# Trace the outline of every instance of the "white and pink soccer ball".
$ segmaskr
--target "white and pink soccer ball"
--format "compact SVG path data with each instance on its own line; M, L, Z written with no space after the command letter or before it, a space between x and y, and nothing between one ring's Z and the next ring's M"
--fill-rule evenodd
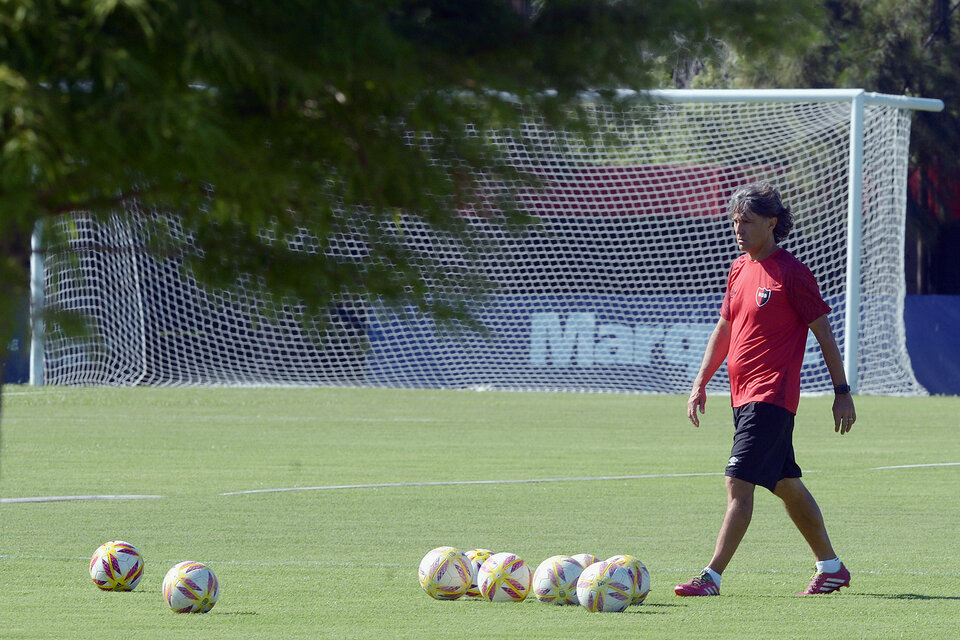
M162 588L164 600L173 611L179 613L208 613L216 603L219 595L219 583L214 573L204 564L192 561L185 561L173 566L164 577Z
M582 566L572 557L564 555L556 555L545 560L539 565L534 573L532 586L535 597L541 602L558 605L575 605L579 603L577 596L577 582L583 570Z
M477 579L477 585L481 595L486 599L492 602L518 602L524 600L532 589L533 573L530 567L518 555L507 552L501 552L493 555L483 562L478 572Z
M477 597L481 595L477 584L477 578L480 568L485 561L495 553L491 550L482 548L476 548L464 552L471 563L472 573L471 583L465 594L466 596Z
M117 540L107 542L101 545L92 556L90 563L89 572L92 580L101 590L110 591L132 591L139 583L143 575L144 563L141 555L134 546L124 541Z
M424 591L434 599L443 600L454 600L466 594L473 581L474 570L472 561L468 558L466 554L451 546L441 546L431 550L421 560L418 571L419 582Z
M650 576L648 570L639 559L634 556L626 554L620 554L607 559L606 562L619 564L628 569L634 581L634 594L630 604L635 605L642 604L649 592L650 588Z
M579 578L577 585L577 595L580 605L592 612L620 612L627 608L631 603L636 593L636 581L633 573L625 565L614 562L603 561L592 564L584 569Z

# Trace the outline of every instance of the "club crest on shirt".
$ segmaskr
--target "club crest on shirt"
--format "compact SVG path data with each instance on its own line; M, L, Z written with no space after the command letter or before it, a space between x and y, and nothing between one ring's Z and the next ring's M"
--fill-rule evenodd
M762 307L770 300L771 294L770 288L758 287L756 294L756 302L758 307Z

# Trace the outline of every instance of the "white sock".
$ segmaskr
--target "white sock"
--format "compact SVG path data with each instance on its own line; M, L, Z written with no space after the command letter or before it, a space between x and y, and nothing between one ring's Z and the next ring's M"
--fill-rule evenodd
M841 561L837 558L816 562L816 568L817 572L830 573L835 573L839 571L841 566Z
M706 567L704 570L711 578L715 584L719 587L721 582L721 575L709 567Z

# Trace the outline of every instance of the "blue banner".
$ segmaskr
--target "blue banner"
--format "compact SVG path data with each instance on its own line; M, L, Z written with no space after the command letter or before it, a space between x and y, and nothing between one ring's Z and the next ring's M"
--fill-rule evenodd
M430 319L412 312L401 314L384 309L375 311L368 333L371 348L366 363L366 383L394 386L528 390L611 391L688 393L718 316L722 296L506 295L489 298L479 319L486 331L443 331ZM824 391L830 385L815 338L810 334L804 378ZM715 393L729 392L725 366L714 377L708 389Z
M905 315L907 347L916 379L932 394L960 395L960 296L932 295L915 295L905 297Z

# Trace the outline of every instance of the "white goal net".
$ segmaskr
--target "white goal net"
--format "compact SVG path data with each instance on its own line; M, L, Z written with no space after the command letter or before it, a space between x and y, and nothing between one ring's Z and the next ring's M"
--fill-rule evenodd
M466 273L488 280L494 287L466 301L483 328L451 329L412 309L406 313L364 296L334 307L320 325L292 304L277 318L258 314L257 286L236 292L206 290L181 270L182 256L152 257L144 249L148 232L138 221L150 216L126 216L98 222L79 214L59 222L69 226L69 247L48 247L38 281L46 307L79 312L91 320L92 333L78 339L51 323L37 342L43 384L150 385L320 385L680 393L688 393L719 310L729 266L738 252L725 210L728 197L742 184L763 179L775 183L796 214L796 228L782 245L808 265L818 279L841 351L851 348L845 321L851 298L847 280L852 106L850 99L754 101L750 98L684 102L679 91L655 102L636 101L620 110L586 105L597 135L591 142L550 128L532 114L521 129L495 137L511 163L539 179L536 187L499 182L480 174L473 178L492 204L503 189L517 189L519 205L536 220L524 234L512 235L468 210L470 231L487 251L473 259L411 218L402 222L404 242L432 265L449 266L451 280ZM861 394L922 394L905 349L903 244L910 110L868 100L863 109L862 202L858 299L857 378ZM811 334L801 380L807 393L830 390L830 380ZM348 232L335 242L337 251L363 259L363 240ZM725 367L712 379L709 392L728 391ZM621 143L603 143L611 131ZM255 284L257 274L239 275Z

